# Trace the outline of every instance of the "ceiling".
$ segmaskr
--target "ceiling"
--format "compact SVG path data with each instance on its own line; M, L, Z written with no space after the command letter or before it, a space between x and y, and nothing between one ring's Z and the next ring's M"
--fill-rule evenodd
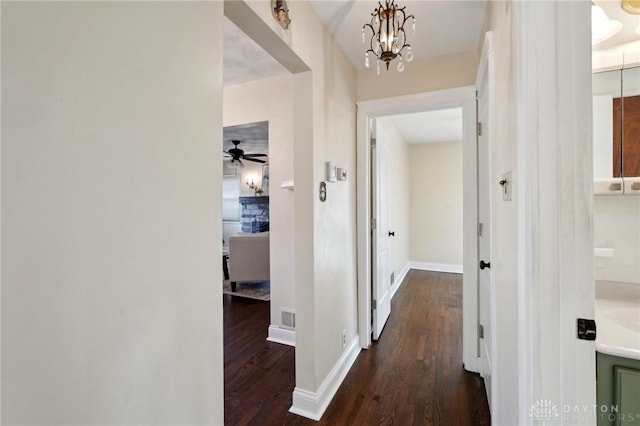
M411 44L415 59L420 59L477 50L484 20L486 4L486 0L452 1L398 0L398 7L406 6L406 13L416 16L416 35L412 34L409 24L407 30L408 42ZM365 49L362 43L362 26L370 21L371 15L378 1L362 0L334 1L330 0L310 0L311 5L356 68L364 69L364 55ZM292 10L296 4L291 4Z
M458 53L477 49L484 20L486 1L447 1L399 0L399 6L407 6L407 13L416 15L416 35L408 34L416 59ZM224 29L224 85L228 86L288 74L287 70L229 20L225 18ZM362 25L367 21L378 2L369 0L311 0L310 3L356 68L364 69L364 49L361 38ZM401 133L407 143L442 142L462 139L462 113L459 108L389 117ZM623 22L623 28L616 36L594 46L594 50L602 50L640 39L635 31L640 25L640 16L627 14L620 8L620 0L596 0L595 3L603 8L609 18ZM224 144L225 150L232 148L231 139L244 140L240 147L249 153L268 153L268 122L225 128ZM293 19L295 25L295 2L290 2Z
M620 21L623 25L619 33L609 39L597 44L592 47L596 51L609 49L620 45L640 40L640 34L636 33L636 29L640 28L640 15L633 15L623 11L620 0L597 0L593 3L603 8L609 19Z
M406 5L408 14L413 14L416 18L416 32L415 36L408 28L408 36L415 59L445 55L475 50L478 48L485 12L486 0L460 1L446 1L400 0L399 6ZM223 82L225 87L287 74L287 70L229 20L224 18L224 65ZM361 30L364 23L368 21L378 2L369 0L348 0L344 1L324 0L310 0L311 5L357 69L364 69L364 50L361 37ZM295 2L290 2L289 6L292 11L292 25L295 25Z
M224 87L246 83L251 81L264 79L287 74L289 73L285 68L233 23L225 16L224 23L223 64L223 83Z
M268 122L264 121L233 126L228 126L223 128L223 150L227 151L235 146L230 140L238 140L242 141L238 147L247 153L254 154L268 154Z

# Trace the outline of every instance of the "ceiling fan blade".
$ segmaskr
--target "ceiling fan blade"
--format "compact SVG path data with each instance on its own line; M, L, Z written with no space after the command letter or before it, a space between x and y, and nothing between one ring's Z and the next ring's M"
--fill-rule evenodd
M260 163L266 163L266 161L252 158L243 157L244 160Z
M268 157L268 155L266 154L244 154L244 157Z

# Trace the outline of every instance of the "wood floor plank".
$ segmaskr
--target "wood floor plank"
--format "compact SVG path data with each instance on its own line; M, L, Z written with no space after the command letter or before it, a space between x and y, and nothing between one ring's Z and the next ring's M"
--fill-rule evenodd
M266 341L269 318L269 303L224 295L225 359L225 425L490 425L490 417L482 380L478 375L464 371L462 364L462 275L420 271L411 271L393 300L392 313L379 341L360 355L319 423L288 413L295 384L294 371L295 348Z

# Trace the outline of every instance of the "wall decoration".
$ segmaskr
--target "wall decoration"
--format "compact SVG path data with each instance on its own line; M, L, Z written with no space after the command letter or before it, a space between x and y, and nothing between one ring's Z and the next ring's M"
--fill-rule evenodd
M291 22L289 15L289 10L287 5L286 0L272 0L271 5L272 3L272 12L274 17L279 23L283 29L288 29L288 27Z

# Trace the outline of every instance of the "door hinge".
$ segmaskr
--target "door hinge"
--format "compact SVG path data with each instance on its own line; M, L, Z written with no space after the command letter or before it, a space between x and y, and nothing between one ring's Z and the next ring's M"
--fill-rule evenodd
M583 340L596 340L596 324L595 320L589 319L577 318L577 338Z
M377 309L377 302L374 298L372 301L372 308L373 310Z
M374 230L377 228L377 220L374 218L372 218L371 223L371 229Z
M477 134L478 136L482 136L482 124L483 123L479 122L477 124Z
M483 231L483 223L478 223L478 236L481 237L482 237Z
M484 329L483 325L478 324L478 338L484 338Z

